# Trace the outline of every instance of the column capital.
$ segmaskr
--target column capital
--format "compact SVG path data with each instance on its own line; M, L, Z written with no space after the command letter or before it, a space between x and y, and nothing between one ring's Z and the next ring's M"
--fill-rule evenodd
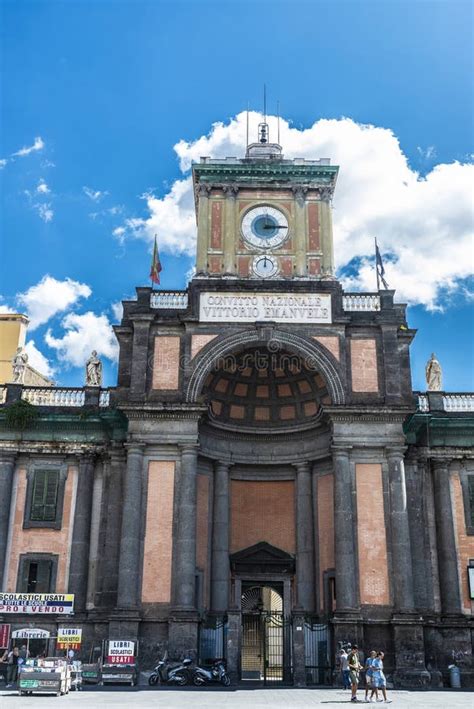
M294 195L299 206L303 206L304 205L306 193L308 192L308 187L301 185L296 185L291 188Z
M138 442L132 442L134 441L123 444L128 457L130 455L143 455L146 447L144 443Z
M440 471L446 470L449 474L449 467L452 461L450 458L433 458L435 459L431 459L432 466L434 471Z
M222 188L227 198L234 200L235 200L238 194L239 188L239 186L235 184L224 184Z
M332 445L331 448L332 452L334 456L349 458L351 454L352 448L352 446L346 446Z
M399 445L400 446L387 446L385 450L386 451L386 455L388 459L397 459L404 458L405 453L407 450L407 446L403 446Z
M14 451L9 449L0 449L0 464L9 463L9 464L13 464L18 456L18 451Z
M308 461L300 461L296 463L293 463L293 466L296 470L298 475L302 473L309 473L310 471L310 462Z
M207 183L199 183L197 186L197 193L201 199L201 197L208 198L209 195L212 189L212 185L211 185Z
M196 443L183 443L178 445L182 455L187 454L197 454L198 448L198 444Z
M233 464L226 461L215 461L214 465L216 471L220 469L220 470L224 470L229 471Z

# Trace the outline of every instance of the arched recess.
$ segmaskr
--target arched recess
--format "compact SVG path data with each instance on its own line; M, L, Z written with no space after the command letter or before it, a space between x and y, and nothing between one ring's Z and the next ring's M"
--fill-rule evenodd
M332 354L316 341L293 333L267 326L258 329L235 333L211 341L199 354L193 362L193 367L186 392L186 402L197 402L207 376L219 360L229 355L244 350L250 346L259 345L266 348L271 352L276 352L280 348L284 348L297 354L313 365L319 372L325 380L333 404L338 405L345 403L344 388L336 361Z

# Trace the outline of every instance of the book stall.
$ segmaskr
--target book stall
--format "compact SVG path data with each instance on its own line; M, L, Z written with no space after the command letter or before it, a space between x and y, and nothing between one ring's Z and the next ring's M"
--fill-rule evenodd
M71 685L71 668L65 658L47 657L43 658L27 659L24 663L19 666L18 685L18 692L20 696L27 694L40 693L52 693L58 696L66 694L70 691Z

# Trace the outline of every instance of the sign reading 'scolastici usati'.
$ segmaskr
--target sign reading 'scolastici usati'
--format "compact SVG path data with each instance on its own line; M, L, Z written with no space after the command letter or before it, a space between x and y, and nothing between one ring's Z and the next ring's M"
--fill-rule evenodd
M290 323L331 323L331 296L327 294L305 293L283 293L279 294L260 292L203 292L200 296L200 322L243 322L270 321Z

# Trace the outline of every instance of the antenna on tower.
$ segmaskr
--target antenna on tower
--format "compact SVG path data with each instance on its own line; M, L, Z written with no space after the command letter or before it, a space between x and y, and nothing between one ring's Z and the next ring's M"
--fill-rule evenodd
M263 109L264 119L263 123L260 123L258 129L259 137L259 141L262 145L268 143L269 135L268 125L266 121L266 86L264 83L264 91L263 95L264 101Z
M247 103L246 122L246 148L248 148L249 144L249 100Z
M277 143L280 144L280 103L281 102L277 101Z

